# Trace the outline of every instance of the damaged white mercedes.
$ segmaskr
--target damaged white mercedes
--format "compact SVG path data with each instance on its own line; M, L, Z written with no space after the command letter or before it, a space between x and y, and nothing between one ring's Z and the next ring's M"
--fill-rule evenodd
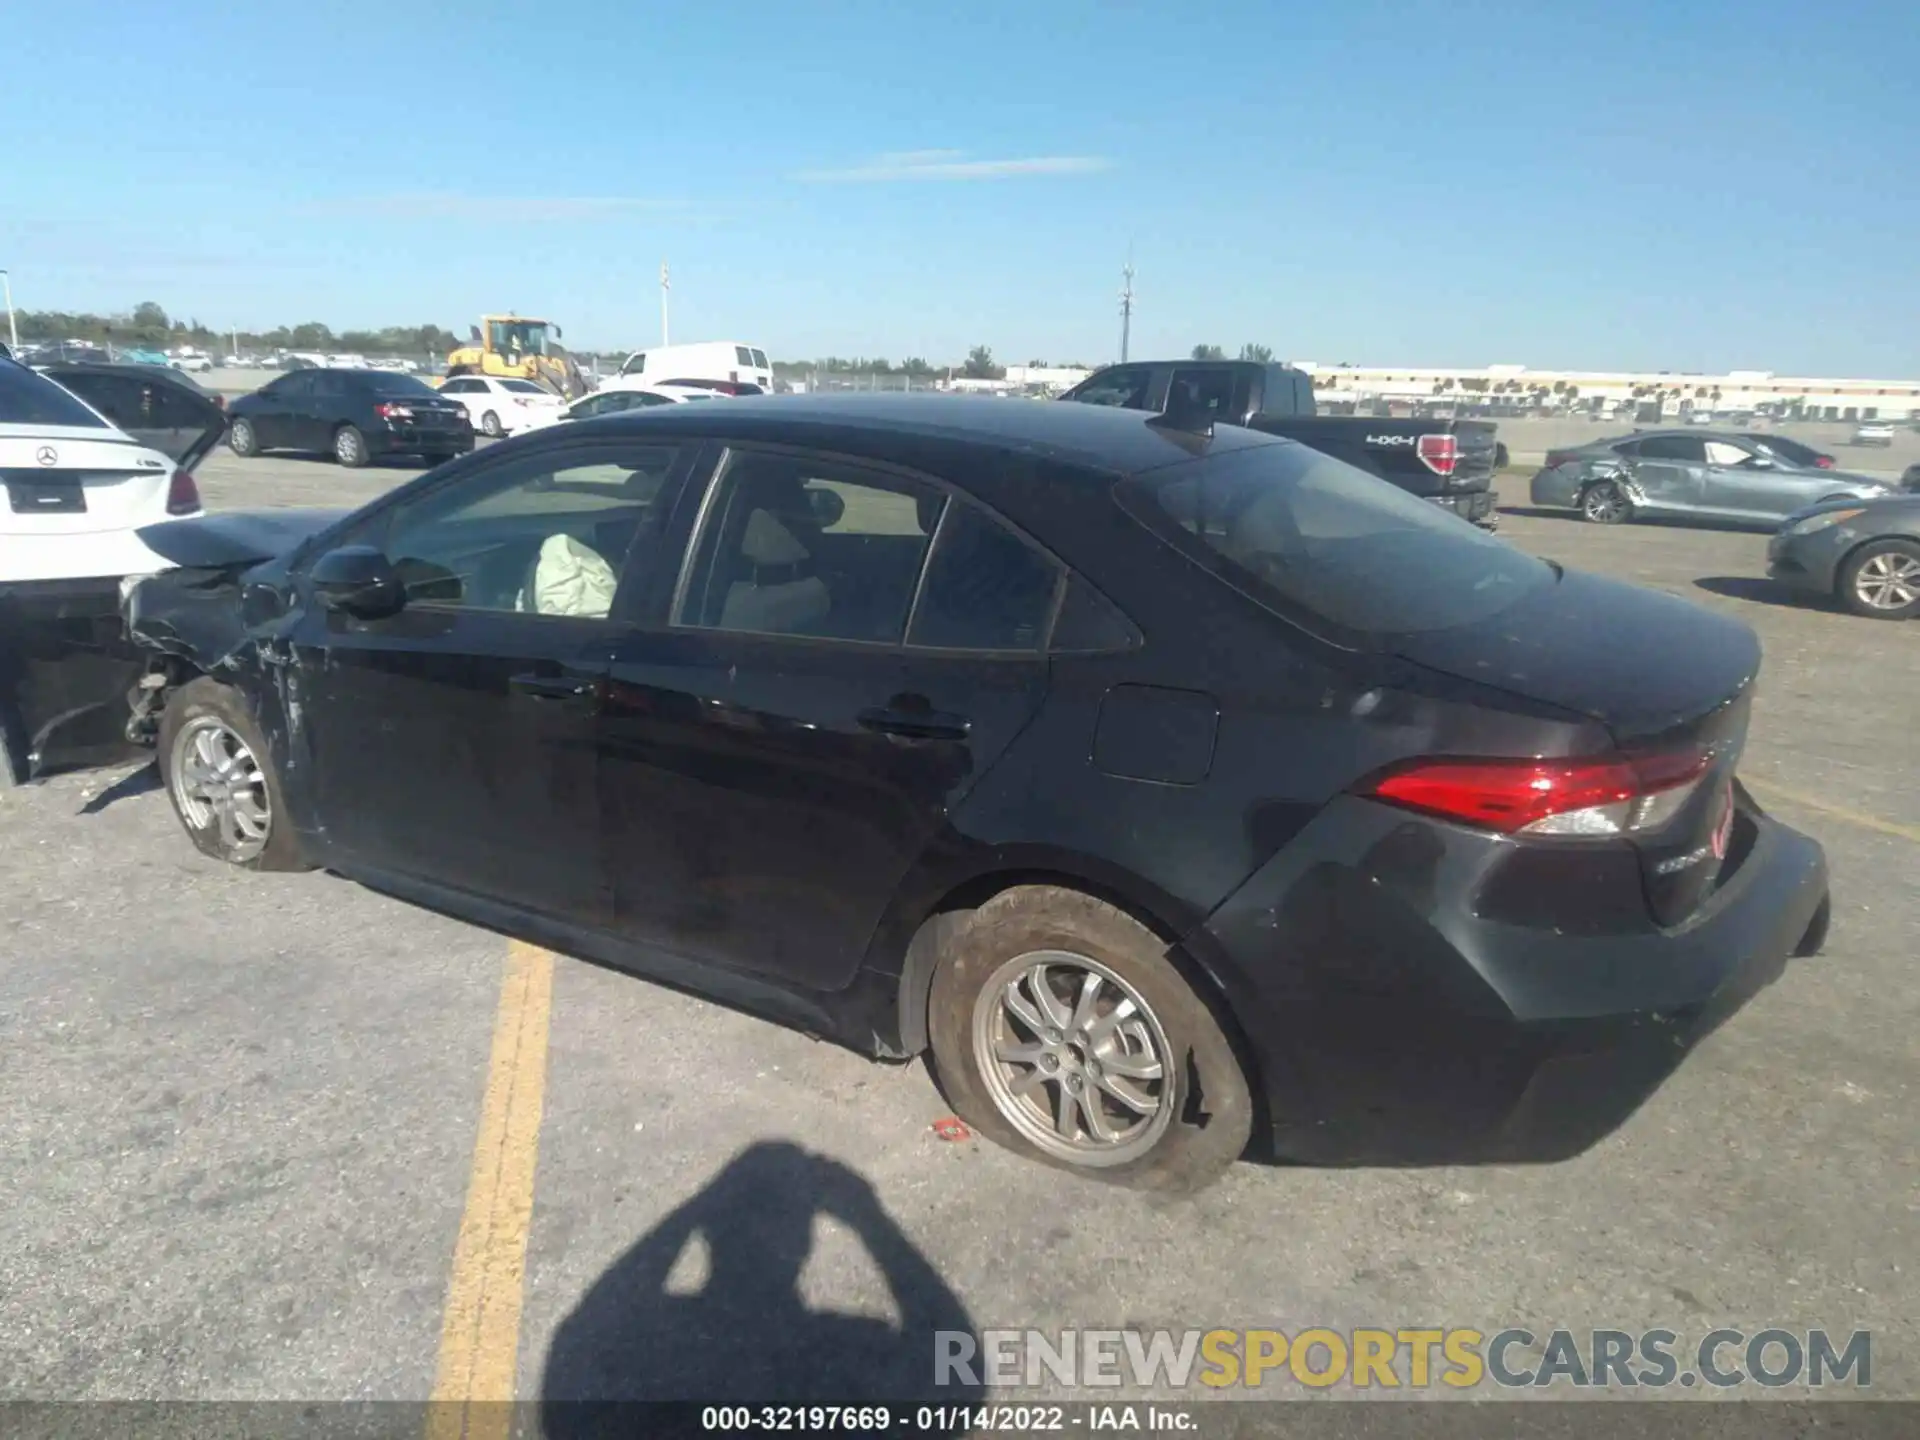
M192 471L226 432L221 402L175 372L156 366L91 364L56 367L51 375L0 357L0 476L7 502L0 514L0 780L21 783L60 769L107 763L139 753L126 738L127 695L144 667L142 655L126 638L119 603L128 584L174 563L140 536L142 529L203 511Z

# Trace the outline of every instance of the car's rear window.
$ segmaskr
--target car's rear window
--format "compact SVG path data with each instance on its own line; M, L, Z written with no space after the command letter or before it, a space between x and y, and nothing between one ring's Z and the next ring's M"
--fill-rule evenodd
M432 387L411 375L380 372L371 372L363 382L370 392L381 395L402 396L433 395L437 393Z
M517 393L545 394L543 388L531 381L519 379L507 379L500 382L504 390Z
M1146 473L1123 484L1119 494L1132 513L1228 581L1268 607L1344 643L1468 625L1500 614L1555 578L1548 566L1424 499L1303 445L1283 443L1248 447Z
M108 428L104 420L63 388L48 378L17 364L0 361L0 423L101 428Z

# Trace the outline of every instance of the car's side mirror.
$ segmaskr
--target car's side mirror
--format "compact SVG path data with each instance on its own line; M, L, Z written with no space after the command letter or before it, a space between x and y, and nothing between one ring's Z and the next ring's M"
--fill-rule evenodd
M395 614L405 605L405 589L389 558L380 550L372 546L352 545L330 551L316 561L308 577L317 602L327 610L363 619L377 619Z

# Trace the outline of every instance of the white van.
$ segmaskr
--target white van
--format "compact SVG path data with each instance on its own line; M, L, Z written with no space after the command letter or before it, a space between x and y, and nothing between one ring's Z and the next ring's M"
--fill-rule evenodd
M774 388L771 364L763 349L735 342L704 342L647 349L630 355L611 384L655 383L690 380L753 385L770 394Z

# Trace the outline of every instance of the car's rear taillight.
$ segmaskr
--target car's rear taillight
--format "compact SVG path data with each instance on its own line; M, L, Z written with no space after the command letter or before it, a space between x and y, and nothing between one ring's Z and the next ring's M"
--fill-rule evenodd
M414 411L407 405L392 403L377 403L373 408L375 414L384 420L408 420L414 417Z
M1458 461L1458 448L1456 438L1453 434L1423 434L1417 438L1416 452L1421 461L1435 474L1447 477L1453 473Z
M170 481L166 505L167 513L171 515L188 515L198 512L202 507L196 484L191 474L183 469L175 469Z
M1668 752L1575 759L1423 759L1400 765L1365 787L1362 793L1395 805L1501 833L1599 837L1628 835L1661 827L1683 807L1709 769L1713 756L1701 748Z
M1815 464L1817 468L1828 469L1832 468L1834 464L1833 458L1826 456L1816 457Z

